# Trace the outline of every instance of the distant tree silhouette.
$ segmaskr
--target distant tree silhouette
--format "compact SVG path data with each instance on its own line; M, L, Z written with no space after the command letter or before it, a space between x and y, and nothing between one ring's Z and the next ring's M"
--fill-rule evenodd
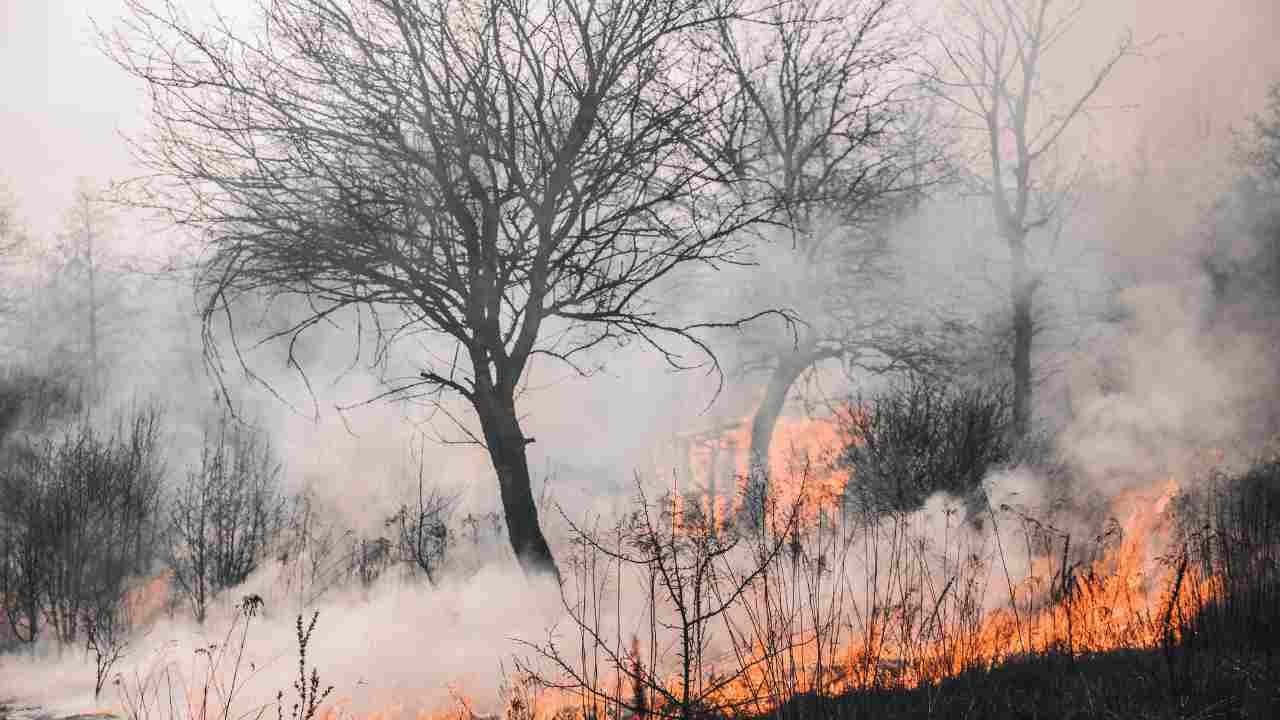
M950 32L939 41L941 58L929 75L928 82L937 95L957 111L959 125L975 137L983 169L975 170L970 179L990 201L998 234L1009 250L1009 298L1012 321L1013 433L1021 439L1030 432L1033 388L1032 356L1033 340L1039 329L1035 319L1036 294L1049 270L1035 264L1045 244L1033 242L1038 232L1061 221L1076 179L1073 169L1057 160L1066 132L1090 111L1090 102L1121 61L1140 50L1129 31L1124 32L1111 50L1101 56L1081 87L1066 96L1051 92L1044 75L1045 58L1061 48L1060 40L1072 29L1086 4L1083 0L956 0L951 3Z
M902 25L898 0L829 1L796 0L761 4L758 11L721 26L720 50L734 77L735 101L748 142L735 156L735 172L758 181L747 187L764 194L771 208L770 222L777 234L777 251L761 263L769 266L745 287L755 298L793 309L802 322L797 332L755 332L742 335L748 373L765 375L765 393L752 418L749 455L754 484L765 484L773 433L790 391L804 373L823 361L839 361L850 367L874 372L930 366L940 360L944 333L925 332L922 314L891 298L896 273L887 237L890 223L942 177L941 149L924 138L927 127L912 103L910 66L916 40Z

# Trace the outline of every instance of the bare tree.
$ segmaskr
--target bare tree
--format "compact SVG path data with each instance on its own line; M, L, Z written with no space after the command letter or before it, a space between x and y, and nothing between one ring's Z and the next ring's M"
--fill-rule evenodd
M1217 203L1213 228L1226 227L1208 255L1202 258L1202 266L1210 277L1216 301L1225 301L1229 289L1238 293L1248 287L1256 295L1275 297L1280 293L1280 81L1269 88L1264 111L1251 115L1247 129L1236 136L1235 151L1244 168L1231 193ZM1241 257L1238 239L1242 234L1254 239L1252 251Z
M63 436L59 442L45 444L43 489L50 562L44 585L46 623L69 645L79 639L88 617L120 603L129 579L149 571L153 561L162 469L159 454L160 415L153 409L136 413L110 436L98 432L86 423Z
M957 0L953 7L951 32L942 42L942 60L928 78L939 97L959 112L963 126L981 141L984 170L976 172L973 179L990 200L998 234L1010 251L1009 299L1012 316L1013 431L1016 437L1025 437L1030 429L1033 385L1032 344L1038 329L1034 314L1036 293L1043 283L1047 269L1036 265L1035 233L1057 223L1071 196L1072 171L1058 156L1069 129L1091 110L1090 102L1120 62L1140 49L1127 30L1090 73L1079 91L1056 97L1047 91L1044 73L1045 61L1074 26L1085 6L1084 0Z
M270 447L258 434L223 415L217 427L207 430L199 468L191 471L171 502L167 560L177 589L189 604L196 620L203 623L209 605L221 592L242 583L257 567L284 524L284 503L278 489L280 469Z
M0 256L8 256L18 248L25 238L17 218L17 212L16 201L7 184L0 184Z
M767 471L773 430L793 385L807 370L826 360L839 360L851 367L880 371L926 363L935 355L920 326L910 322L902 306L885 302L893 274L885 225L938 177L937 153L919 138L920 123L913 121L908 66L913 50L898 0L861 0L851 3L822 0L797 0L768 6L759 14L721 25L720 43L724 59L736 81L738 122L749 141L735 159L736 172L760 180L751 189L764 193L773 213L771 221L781 235L778 256L767 263L772 270L752 284L752 292L775 295L779 305L795 308L803 324L798 335L749 336L748 369L768 374L764 397L752 419L750 457L759 474Z
M127 581L152 569L161 468L158 452L158 414L142 410L109 436L82 424L57 437L33 442L15 451L0 476L0 489L7 501L0 508L0 598L11 628L21 640L35 642L42 625L66 646L77 641L91 620L101 625L105 609L116 609L127 591Z
M241 35L226 23L200 28L169 4L157 11L131 0L132 21L111 38L112 54L151 90L154 134L140 145L141 158L167 182L152 184L150 199L208 238L206 328L229 313L236 298L261 291L305 296L311 312L282 335L293 338L349 308L375 318L380 349L403 333L427 333L453 348L394 391L430 398L462 397L474 411L481 429L467 438L486 447L496 470L511 546L525 571L556 571L534 503L517 397L535 355L575 364L593 347L634 338L653 346L675 365L691 363L666 342L675 336L707 349L692 333L709 325L666 321L652 291L684 265L730 262L738 255L741 231L757 219L756 208L724 188L731 181L701 142L714 135L718 89L705 58L717 21L732 12L731 0L684 0L674 3L494 0L285 0L261 5L260 33Z
M87 403L91 406L100 399L102 374L100 339L101 282L100 275L101 246L109 221L99 196L88 180L82 178L77 184L74 201L67 217L65 270L73 274L84 294L83 303L84 334L87 359L85 363Z
M17 203L12 192L6 183L0 182L0 268L7 264L16 256L26 243L26 234L17 216ZM10 299L6 294L0 294L0 310L7 310Z
M64 374L75 377L76 389L90 413L101 400L111 362L123 349L123 335L130 330L120 320L139 309L129 299L136 286L130 283L115 244L117 221L105 193L84 177L78 180L69 206L63 216L61 229L49 243L34 243L28 254L31 271L24 279L25 290L14 326L23 364L41 367L46 374Z
M30 479L39 469L39 458L33 453L24 453L8 459L9 471L0 475L0 489L6 499L0 519L0 601L13 636L22 642L34 643L39 637L42 618L42 589L51 559L47 555L47 533L42 518L43 509L40 496Z

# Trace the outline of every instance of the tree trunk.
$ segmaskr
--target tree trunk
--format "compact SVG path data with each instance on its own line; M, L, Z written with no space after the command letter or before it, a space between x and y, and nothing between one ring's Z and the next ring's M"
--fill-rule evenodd
M518 562L527 575L548 574L559 580L559 571L540 526L537 508L531 489L531 478L527 460L526 447L529 442L522 433L514 408L514 397L498 397L499 390L486 397L477 395L475 404L489 453L497 475L509 539Z
M100 373L99 360L96 272L96 258L94 252L94 232L88 208L86 211L86 221L85 234L87 261L89 305L88 309L89 331L89 396L88 411L91 417L93 407L97 403L101 390L99 386Z
M763 401L753 416L751 431L750 465L753 473L758 467L763 474L768 474L772 436L790 388L808 366L809 352L798 352L780 356L778 364L770 376Z
M1035 284L1027 264L1025 246L1022 238L1010 239L1011 259L1011 283L1013 350L1011 362L1014 382L1013 433L1016 440L1025 439L1030 429L1032 394L1031 352L1034 327L1032 311Z
M793 352L778 355L778 363L769 378L764 398L752 418L746 498L743 506L748 512L748 519L754 526L759 524L768 494L770 465L769 461L773 434L790 389L799 376L815 361L812 347L802 347Z

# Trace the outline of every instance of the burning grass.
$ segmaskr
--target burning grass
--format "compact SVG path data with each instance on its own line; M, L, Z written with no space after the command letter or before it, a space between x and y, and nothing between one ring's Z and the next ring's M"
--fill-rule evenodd
M1272 717L1280 707L1280 669L1273 663L1280 599L1280 462L1272 460L1236 477L1205 469L1200 483L1162 477L1104 502L1068 502L1047 492L1030 505L1026 476L1011 472L987 488L983 504L933 497L919 512L852 511L839 492L809 492L832 482L819 462L772 478L776 493L759 528L740 528L699 495L639 497L635 512L615 525L575 526L565 564L562 622L541 641L525 643L496 703L453 686L446 708L410 697L354 702L341 682L330 699L305 671L294 686L305 719L452 720L573 720L912 717ZM208 676L190 684L218 694L221 716L187 690L174 702L159 703L160 687L136 684L121 713L140 720L233 718L235 675L210 657ZM272 705L252 705L255 714L291 714L283 695ZM424 648L422 662L447 649Z
M870 716L939 717L1013 716L1044 717L1255 717L1260 708L1280 709L1280 677L1271 661L1277 603L1275 554L1280 540L1280 464L1271 461L1236 479L1208 470L1209 482L1192 485L1166 478L1136 487L1095 509L1059 500L1031 507L1000 499L1000 487L988 487L981 509L936 498L921 512L856 515L834 506L798 508L839 494L806 492L811 473L797 476L758 534L725 539L734 530L698 512L704 503L674 500L660 522L646 521L638 544L660 549L640 558L623 551L628 533L618 529L613 546L600 540L609 533L582 538L593 572L575 577L594 588L565 603L588 655L570 656L552 641L536 649L556 672L530 671L547 685L576 696L584 717L753 717ZM645 609L651 644L662 632L681 638L661 651L626 650L599 604L611 591L653 598Z

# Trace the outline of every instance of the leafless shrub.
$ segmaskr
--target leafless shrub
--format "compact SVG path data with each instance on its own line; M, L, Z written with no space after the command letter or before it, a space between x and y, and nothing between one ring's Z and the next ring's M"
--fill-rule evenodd
M344 581L348 570L343 544L350 534L333 517L333 513L319 502L314 493L308 489L298 493L291 498L291 507L282 535L277 559L282 567L281 574L286 591L297 594L300 607L312 606L330 590Z
M241 583L257 568L283 526L284 500L278 488L280 468L267 441L253 431L223 416L216 426L207 430L199 467L188 472L185 482L179 485L171 504L168 530L167 559L177 590L189 605L196 620L203 623L210 604L220 593Z
M529 661L519 666L544 686L572 693L580 700L581 718L620 717L625 713L685 720L740 710L755 704L756 698L731 697L724 692L755 668L757 659L739 666L718 664L708 653L712 632L784 550L789 526L797 520L794 511L783 517L780 529L749 553L739 553L741 535L707 517L697 503L683 503L669 494L652 503L640 489L634 510L609 531L587 530L569 521L573 533L572 582L562 585L562 602L577 636L577 655L565 649L553 634L543 644L525 644L535 657L551 666L551 672L541 672ZM643 663L638 642L623 643L620 624L612 634L603 620L612 586L615 618L619 614L623 585L632 585L627 591L648 598L649 660ZM658 658L659 630L674 641L673 666Z
M482 538L487 541L501 539L501 520L496 514L488 521L471 514L456 524L451 516L457 497L430 486L420 474L415 498L401 504L384 520L382 533L360 532L345 525L338 510L323 504L311 491L304 491L292 497L275 556L281 566L281 577L286 591L297 594L300 608L312 605L331 589L352 583L368 588L389 570L401 570L408 576L422 575L431 586L437 584L458 538L466 536L478 547Z
M416 499L413 504L405 503L386 521L386 525L395 531L395 550L400 560L416 570L421 572L430 584L435 585L455 535L448 525L457 499L456 495L448 495L435 488L426 488L420 473Z
M100 696L117 662L122 659L128 650L134 626L134 600L127 591L118 595L102 597L84 617L83 626L86 653L94 664L95 678L95 699Z
M395 563L396 559L393 553L394 544L387 537L366 537L353 534L350 550L348 554L348 572L350 577L367 589L390 567Z
M958 498L974 492L987 474L1012 458L1010 395L1001 387L961 388L929 376L911 375L870 400L860 398L839 416L851 442L844 455L853 475L846 489L846 500L874 514L880 512L911 512L919 509L930 495L943 490Z
M302 614L296 617L296 636L298 648L298 676L292 685L297 698L291 707L288 716L289 720L314 720L321 705L334 689L332 685L326 686L322 691L318 670L313 667L308 677L306 660L307 650L320 613L315 610L309 623L304 627ZM277 720L284 720L285 716L283 698L284 694L282 690L277 696Z
M0 508L0 600L11 629L20 640L35 642L43 623L64 646L74 644L89 621L101 625L122 601L130 578L150 570L155 537L161 470L158 446L160 417L155 410L140 410L107 435L83 423L55 438L29 442L0 474L0 492L6 501Z
M158 663L145 673L137 671L131 676L119 675L115 682L127 720L177 720L182 717L197 720L262 720L271 708L271 703L242 706L245 687L263 668L245 659L251 626L263 609L262 597L248 594L236 606L236 611L221 640L194 650L191 669L185 671L175 662L160 656ZM304 630L302 615L296 621L299 645L299 681L295 681L295 688L301 695L290 720L314 720L317 708L333 688L319 692L319 679L314 667L309 680L306 674L306 651L316 624L318 612ZM276 696L277 717L283 719L283 691Z

